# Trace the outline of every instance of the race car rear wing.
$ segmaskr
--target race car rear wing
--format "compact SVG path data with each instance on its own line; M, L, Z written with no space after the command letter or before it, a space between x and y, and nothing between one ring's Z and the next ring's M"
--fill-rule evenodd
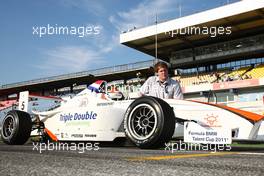
M23 91L25 92L20 92L19 97L19 103L18 110L27 112L28 110L29 95L29 92L27 91Z
M23 111L28 112L29 108L29 104L30 98L46 99L59 101L63 101L63 99L57 97L49 96L45 96L35 95L29 94L29 91L22 91L24 92L20 92L19 97L19 103L18 110L19 110Z

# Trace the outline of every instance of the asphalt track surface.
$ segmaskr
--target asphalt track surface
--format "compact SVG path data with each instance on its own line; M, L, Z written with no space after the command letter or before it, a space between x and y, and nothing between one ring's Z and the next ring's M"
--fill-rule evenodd
M129 175L200 175L242 175L264 175L264 149L260 150L246 150L242 151L238 149L227 152L193 151L173 151L161 149L157 150L144 150L133 147L101 147L97 150L82 150L85 148L79 148L79 150L45 150L40 152L37 148L30 144L19 146L11 146L0 143L0 176L11 175L41 175L46 176L61 175L65 176L70 175L104 175L102 176L120 175L124 176Z

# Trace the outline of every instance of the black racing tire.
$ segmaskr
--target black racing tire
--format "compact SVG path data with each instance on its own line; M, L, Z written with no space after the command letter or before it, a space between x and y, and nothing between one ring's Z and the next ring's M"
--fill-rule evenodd
M30 136L32 128L32 123L30 115L24 111L12 110L13 111L9 111L2 121L1 130L1 138L4 143L11 145L22 145L25 143L26 143Z
M125 114L124 123L124 128L127 138L131 140L137 147L144 149L148 149L159 148L161 147L172 138L175 128L175 117L173 109L168 103L161 99L154 97L148 96L144 96L137 99L133 102L131 104L128 108Z

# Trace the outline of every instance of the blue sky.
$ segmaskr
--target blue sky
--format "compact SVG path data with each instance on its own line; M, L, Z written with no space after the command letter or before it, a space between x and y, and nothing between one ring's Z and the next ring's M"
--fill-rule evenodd
M155 15L157 12L159 20L167 20L179 17L179 4L181 4L181 15L184 16L223 5L229 2L234 2L235 0L147 0L140 1L138 0L68 0L26 0L22 1L18 0L11 0L7 1L1 1L0 7L0 85L44 77L82 71L104 67L152 59L152 57L119 44L119 34L125 30L130 29L134 26L140 27L149 25L154 23L155 19ZM52 26L64 26L71 27L90 26L99 28L100 33L96 35L87 35L84 37L78 37L78 35L45 35L41 37L33 33L33 27L47 26L48 24Z

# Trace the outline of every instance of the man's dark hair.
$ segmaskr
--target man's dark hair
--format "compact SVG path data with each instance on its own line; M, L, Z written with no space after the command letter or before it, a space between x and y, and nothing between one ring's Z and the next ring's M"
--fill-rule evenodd
M168 70L168 65L164 62L161 61L157 62L154 66L154 71L157 73L160 68L164 68Z

